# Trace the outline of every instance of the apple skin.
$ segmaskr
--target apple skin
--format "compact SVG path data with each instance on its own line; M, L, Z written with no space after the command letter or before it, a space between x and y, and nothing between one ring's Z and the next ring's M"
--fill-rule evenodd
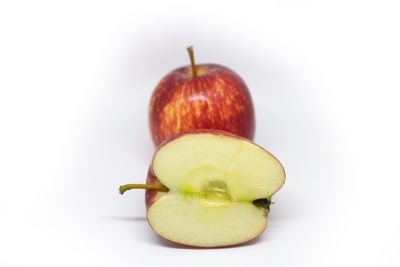
M220 130L202 129L198 129L186 132L175 135L163 141L157 148L148 171L147 177L146 184L153 185L157 185L161 184L158 179L154 172L153 168L153 164L154 158L156 154L163 146L172 141L176 139L185 135L200 134L205 133L233 137L239 139L248 141L256 145L276 159L279 163L279 160L272 154L250 140L246 138L224 131ZM158 199L167 194L167 192L159 192L152 190L145 189L145 197L146 213L147 221L149 221L148 218L147 213L152 204L158 200ZM234 245L210 247L205 248L217 248L237 246L252 241L256 238L263 233L267 226L266 224L264 230L260 232L260 234L256 236L251 239L245 241ZM164 239L176 244L192 247L196 247L181 243L176 242L168 239L164 237L159 233L152 228L154 232ZM285 180L280 187L274 192L270 195L272 196L281 189L285 182ZM270 210L265 210L266 217ZM285 170L283 169L283 170L285 174ZM150 223L150 227L152 227ZM202 248L198 246L197 247Z
M152 95L149 108L149 123L151 135L154 143L157 147L164 140L176 134L195 129L214 129L227 131L246 138L252 140L254 136L255 126L255 118L253 106L250 94L243 80L235 73L231 70L221 65L209 64L196 65L198 75L194 77L191 72L191 67L187 66L176 69L171 72L162 79L156 87Z

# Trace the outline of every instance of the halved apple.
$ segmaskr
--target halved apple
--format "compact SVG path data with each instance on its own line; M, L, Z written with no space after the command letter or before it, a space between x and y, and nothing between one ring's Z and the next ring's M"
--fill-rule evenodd
M246 139L223 131L207 130L197 130L175 136L162 143L156 152L149 170L148 177L146 185L129 185L121 186L120 190L121 194L131 188L146 188L147 219L154 231L164 238L174 242L191 246L204 247L214 247L229 246L245 242L254 239L265 230L271 197L285 182L285 172L279 161L270 153Z

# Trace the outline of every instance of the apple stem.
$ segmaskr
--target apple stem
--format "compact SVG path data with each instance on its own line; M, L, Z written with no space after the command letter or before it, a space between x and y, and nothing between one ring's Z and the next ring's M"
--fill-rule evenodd
M197 72L194 59L194 55L193 46L189 46L188 48L187 46L187 50L189 54L191 63L192 73L193 77L197 77Z
M161 192L165 192L169 191L169 189L163 185L159 184L150 185L148 184L125 184L127 185L120 186L119 191L121 195L124 194L125 191L133 189L144 189L153 190Z

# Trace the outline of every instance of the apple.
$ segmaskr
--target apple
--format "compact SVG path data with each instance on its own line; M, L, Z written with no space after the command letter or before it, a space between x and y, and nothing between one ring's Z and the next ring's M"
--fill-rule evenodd
M255 118L253 106L250 94L243 80L235 73L231 70L223 66L214 64L205 64L195 65L194 60L193 51L192 47L188 47L188 51L191 59L191 66L185 66L174 70L165 76L156 87L152 95L149 108L149 122L151 135L154 143L157 146L164 140L176 134L195 129L211 129L224 130L252 140L254 136L255 126Z
M139 188L146 188L146 196L147 218L150 225L157 234L166 239L184 245L199 247L222 247L235 245L249 241L260 235L266 228L271 196L283 186L285 179L285 172L280 162L271 154L249 140L227 132L215 130L196 130L179 134L168 139L161 144L155 153L149 170L146 184L130 184L119 187L121 195L128 189Z

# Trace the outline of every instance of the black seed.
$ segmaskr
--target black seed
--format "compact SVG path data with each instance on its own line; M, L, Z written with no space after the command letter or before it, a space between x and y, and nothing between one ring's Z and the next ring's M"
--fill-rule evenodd
M268 209L268 210L270 209L270 205L271 203L268 199L264 198L262 198L260 199L254 200L253 203L256 207L259 207L264 209Z

